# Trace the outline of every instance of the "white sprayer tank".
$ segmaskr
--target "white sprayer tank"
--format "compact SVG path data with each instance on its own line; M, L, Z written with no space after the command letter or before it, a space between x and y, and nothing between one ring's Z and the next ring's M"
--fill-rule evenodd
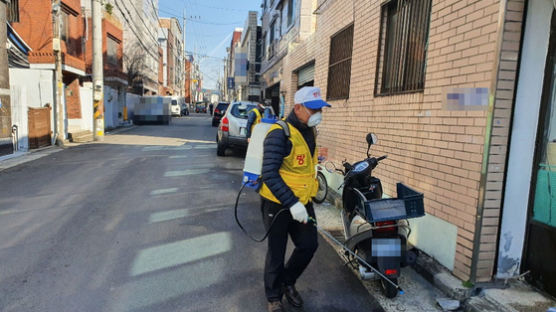
M274 119L267 120L263 119L259 124L255 125L251 134L250 142L249 142L244 164L244 170L243 183L247 183L247 187L258 188L255 183L261 174L264 148L264 141L270 128L275 121Z

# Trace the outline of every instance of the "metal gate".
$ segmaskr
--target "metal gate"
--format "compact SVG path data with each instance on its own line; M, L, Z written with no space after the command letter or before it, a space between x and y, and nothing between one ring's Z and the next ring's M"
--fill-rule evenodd
M29 108L28 114L29 136L29 148L34 149L51 145L51 135L50 112L51 108Z

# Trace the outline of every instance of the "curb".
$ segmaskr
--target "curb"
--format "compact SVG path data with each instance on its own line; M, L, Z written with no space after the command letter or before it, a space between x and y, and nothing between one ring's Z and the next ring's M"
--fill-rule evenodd
M18 166L25 163L36 160L49 155L65 150L67 146L62 147L54 145L42 148L25 152L21 152L18 154L7 155L11 157L0 158L0 172L7 169Z
M416 263L411 267L422 276L449 297L455 300L464 301L471 297L473 293L473 288L468 288L462 285L462 281L454 276L445 268L430 256L420 250Z

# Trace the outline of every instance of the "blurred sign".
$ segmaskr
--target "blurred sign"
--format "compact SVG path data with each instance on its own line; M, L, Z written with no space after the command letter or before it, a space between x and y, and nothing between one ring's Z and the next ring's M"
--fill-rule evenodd
M235 82L234 77L228 77L227 82L227 88L230 89L235 89Z
M483 110L488 108L489 102L489 92L488 88L449 88L444 91L445 95L443 101L444 99L444 106L446 110Z

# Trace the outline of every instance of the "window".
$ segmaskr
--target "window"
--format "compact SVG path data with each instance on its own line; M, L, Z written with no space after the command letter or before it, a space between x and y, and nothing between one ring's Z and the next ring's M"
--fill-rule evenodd
M68 30L69 24L69 15L67 12L63 11L61 12L60 25L60 39L67 42L69 38L69 28Z
M330 100L345 99L349 98L350 81L351 71L351 63L353 44L353 33L354 27L353 24L334 35L331 39L327 91L327 99Z
M285 1L281 8L280 17L281 18L280 23L281 21L280 33L282 36L286 34L288 29L287 17L288 7L288 2L290 1Z
M118 64L118 54L119 42L115 39L108 35L107 40L107 61L109 64L117 66Z
M426 63L426 53L428 42L428 38L431 4L431 0L392 0L382 6L377 67L375 86L375 95L388 95L400 93L423 91L424 86Z
M19 22L19 0L11 0L11 2L8 2L7 7L7 21L11 23Z
M293 24L294 18L294 12L295 6L296 4L294 0L288 0L287 19L287 25L290 26Z
M269 40L270 42L268 43L272 44L274 40L275 36L275 28L276 20L272 22L270 26L270 31Z

